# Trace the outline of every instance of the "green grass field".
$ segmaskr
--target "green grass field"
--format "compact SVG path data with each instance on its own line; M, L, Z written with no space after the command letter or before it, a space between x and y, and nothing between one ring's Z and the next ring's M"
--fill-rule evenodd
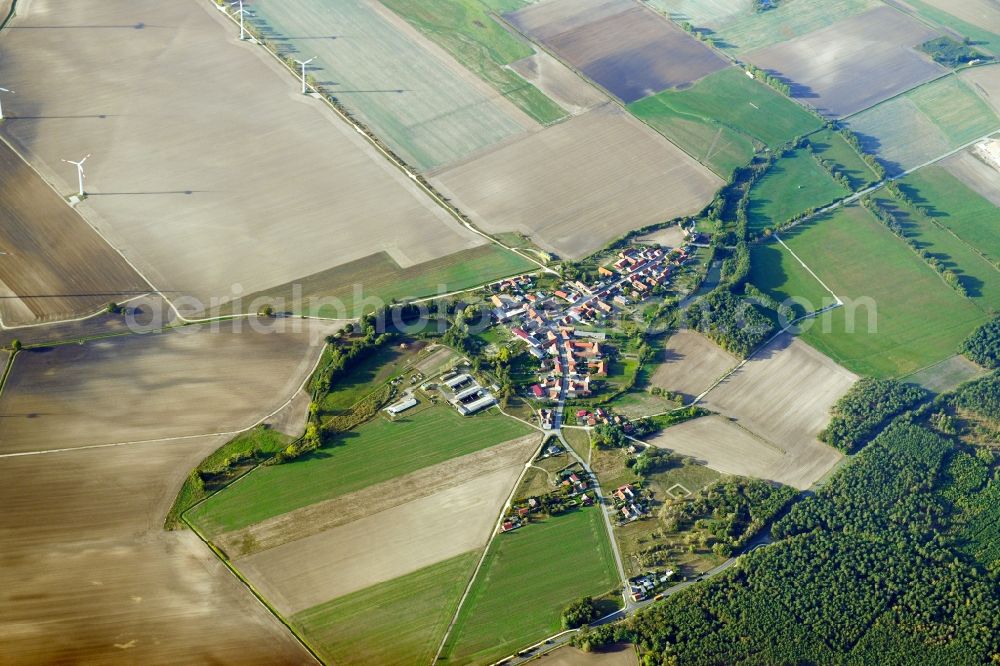
M877 176L852 147L835 131L828 129L824 129L808 137L815 153L824 158L836 164L849 180L852 188L856 190L877 181Z
M565 111L532 85L504 65L532 55L535 51L527 42L517 37L494 20L480 0L383 0L383 4L398 14L451 54L455 59L540 123L547 124L566 116Z
M820 208L850 193L836 182L824 168L819 165L808 149L798 149L790 157L781 157L751 189L748 207L748 227L751 232L759 232L769 227L775 228L795 216L812 208Z
M394 665L427 664L431 662L456 609L459 600L478 559L479 552L470 552L403 576L345 596L298 613L290 621L327 662L342 665Z
M850 117L848 123L852 131L856 132L868 151L877 154L891 176L913 168L1000 128L1000 120L986 102L954 74L926 84Z
M894 210L898 221L904 225L904 234L945 267L956 273L960 282L973 302L987 313L1000 310L1000 270L944 226L938 224L935 218L900 205L888 197L879 197L878 201Z
M782 234L782 238L823 281L848 304L818 318L802 336L804 340L854 372L881 377L903 376L952 356L963 339L987 318L981 310L950 287L908 247L860 206L848 206L798 226ZM778 254L785 275L795 275L791 255ZM786 284L775 281L769 287L774 291L791 291ZM869 330L869 314L876 314L874 328Z
M242 302L248 304L262 296L284 299L293 312L336 318L355 318L372 311L384 303L420 298L470 288L511 275L537 270L538 266L518 255L491 243L403 269L384 252L352 262L264 291L245 296Z
M748 281L780 302L788 301L798 317L833 304L834 297L783 247L776 240L751 246L751 268Z
M531 428L494 410L471 417L462 417L450 406L438 405L412 416L390 421L380 416L339 437L339 442L293 462L261 467L192 510L187 517L210 536L241 528L304 506L343 495L459 456L475 452L531 433Z
M747 77L739 67L729 67L703 78L690 88L683 90L668 90L628 105L630 111L722 177L728 177L735 168L747 164L754 155L755 142L774 148L784 144L798 136L814 131L821 126L821 122L806 110L762 84Z
M550 518L496 538L442 653L449 663L474 664L490 663L560 629L560 613L567 604L583 596L599 597L618 586L613 556L599 508L593 507Z
M929 207L929 213L935 222L947 228L966 243L983 253L993 264L1000 265L1000 210L989 201L972 190L942 167L930 166L913 173L900 182L900 186L907 195L919 205Z
M346 412L362 398L369 394L398 373L415 358L416 354L412 349L401 349L397 346L385 345L363 360L344 377L338 380L320 404L321 414L336 414Z

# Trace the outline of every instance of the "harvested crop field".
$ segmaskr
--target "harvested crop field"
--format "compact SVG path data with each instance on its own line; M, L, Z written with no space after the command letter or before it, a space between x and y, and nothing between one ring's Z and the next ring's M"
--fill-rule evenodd
M666 343L663 363L657 367L651 379L651 383L666 390L681 394L687 403L710 387L728 371L738 364L738 359L698 332L688 329L682 329L672 335Z
M630 230L696 212L707 203L723 182L688 155L616 106L607 104L433 176L433 182L478 224L490 232L518 231L530 236L540 246L565 258L581 258Z
M559 60L543 51L511 63L509 67L567 111L575 116L609 100L607 96L591 84L583 79Z
M980 378L989 372L960 354L952 357L934 365L923 369L905 378L905 382L919 385L928 390L937 393L941 393L953 390L962 384Z
M977 50L985 51L994 55L1000 54L1000 7L992 0L961 0L957 2L950 0L889 0L890 4L903 5L908 11L914 11L923 18L953 31L958 39L968 38Z
M992 108L995 112L1000 113L1000 64L992 64L994 65L979 66L962 70L958 75L961 80L976 91Z
M995 167L985 161L977 149L976 145L940 161L937 165L943 168L952 176L960 181L965 186L996 207L1000 207L1000 164Z
M865 150L877 155L890 175L897 175L941 156L961 146L1000 129L1000 118L980 96L955 75L936 80L849 118L848 125L858 136Z
M721 48L740 54L796 38L824 28L836 22L883 5L879 0L795 0L791 2L779 2L774 8L764 11L756 11L751 0L645 0L660 11L670 14L675 20L691 22L697 28L711 28L709 36L717 40Z
M192 326L161 333L120 336L78 344L28 349L18 354L0 400L0 454L236 431L250 426L258 418L282 406L294 394L311 371L323 342L323 335L332 331L333 325L299 320L277 320L269 326L289 325L288 333L255 333L247 320L213 325ZM302 330L291 330L296 323Z
M598 651L585 652L569 646L561 648L546 655L544 662L545 666L639 666L639 661L634 647L630 644L618 644L602 648Z
M0 140L0 253L0 325L9 327L93 313L110 301L119 301L150 290L149 285L4 142Z
M328 500L318 502L265 520L245 528L221 535L213 541L225 551L230 558L242 557L329 530L461 485L473 478L478 478L514 467L520 469L538 448L539 435L529 435L484 450L462 456Z
M892 8L884 6L836 23L798 38L748 53L746 57L751 63L789 82L793 96L828 117L840 117L855 113L948 71L914 49L915 47L937 36L939 32Z
M378 3L365 0L326 2L314 0L253 0L254 22L280 51L300 60L316 57L310 71L323 88L338 99L414 167L423 170L447 163L539 125L409 24Z
M161 525L176 493L191 468L226 440L222 437L204 437L189 440L0 459L0 500L5 508L0 518L0 540L4 545L0 563L0 614L5 662L21 664L84 663L115 664L164 663L266 664L283 663L315 663L307 652L191 532L164 532Z
M783 466L784 482L799 488L806 488L822 476L840 456L833 449L818 442L817 437L828 421L830 408L859 378L797 338L784 334L776 338L718 386L708 393L702 404L706 407L736 420L738 425L773 445L787 457L787 467Z
M284 613L292 614L346 594L410 573L485 545L493 532L503 504L523 468L520 463L466 481L461 484L383 511L369 515L347 524L236 560L234 564L272 604Z
M252 293L385 251L403 268L483 244L483 238L466 230L319 100L299 94L295 78L261 48L239 40L232 22L202 0L63 3L52 0L32 0L4 32L0 77L6 87L33 91L6 102L2 135L62 192L75 190L75 172L59 160L94 153L87 164L89 198L77 209L157 287L175 298L191 294L207 307L211 298L230 299L237 293ZM41 76L60 85L31 85ZM102 29L109 25L139 26L143 29Z
M506 15L507 19L521 31L548 47L564 61L626 103L634 101L669 88L684 86L726 66L727 62L710 49L650 10L631 0L548 0Z

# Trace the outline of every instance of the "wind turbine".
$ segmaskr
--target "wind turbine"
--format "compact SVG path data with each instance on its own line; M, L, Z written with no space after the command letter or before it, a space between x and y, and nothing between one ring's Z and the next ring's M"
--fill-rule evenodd
M81 199L85 196L84 187L84 181L85 177L84 172L83 165L91 155L87 154L84 158L77 162L63 159L64 162L75 165L77 167L79 186L79 195Z
M4 88L0 87L0 93L7 93L14 94L14 91ZM4 118L2 106L2 99L0 99L0 120L3 120Z
M316 55L308 60L302 61L295 60L301 67L302 94L306 94L307 90L306 79L306 66L310 63L316 59Z
M233 7L239 6L235 13L239 16L240 30L240 40L246 40L246 31L244 21L244 15L248 13L248 10L244 9L243 0L238 0L229 4Z

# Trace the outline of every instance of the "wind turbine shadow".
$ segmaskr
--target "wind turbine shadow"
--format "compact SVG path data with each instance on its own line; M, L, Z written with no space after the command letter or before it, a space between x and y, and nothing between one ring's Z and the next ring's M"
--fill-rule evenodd
M131 25L34 25L30 26L18 25L12 25L4 28L8 30L59 29L129 29L140 30L148 28L168 28L172 26L151 25L141 22Z
M141 195L171 195L176 194L191 195L195 193L199 193L210 192L206 190L175 190L173 191L144 191L122 192L87 192L87 197L104 196L118 196Z

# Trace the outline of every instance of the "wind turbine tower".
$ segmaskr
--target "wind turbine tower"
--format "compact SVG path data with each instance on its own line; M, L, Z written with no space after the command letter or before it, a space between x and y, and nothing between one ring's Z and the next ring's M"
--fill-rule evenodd
M79 187L79 196L81 199L85 196L84 185L84 181L85 177L84 172L83 165L91 155L87 154L84 158L77 162L63 159L64 162L75 165L77 167Z
M4 119L2 104L2 95L0 95L0 120ZM0 93L7 93L14 94L14 91L4 88L0 87Z
M240 40L246 40L247 36L244 19L245 15L249 12L243 7L243 0L238 0L235 2L230 3L230 6L238 8L235 13L239 16L240 32Z
M316 59L316 55L308 60L302 61L295 60L301 67L301 72L302 94L307 94L306 73L306 66L310 63Z

